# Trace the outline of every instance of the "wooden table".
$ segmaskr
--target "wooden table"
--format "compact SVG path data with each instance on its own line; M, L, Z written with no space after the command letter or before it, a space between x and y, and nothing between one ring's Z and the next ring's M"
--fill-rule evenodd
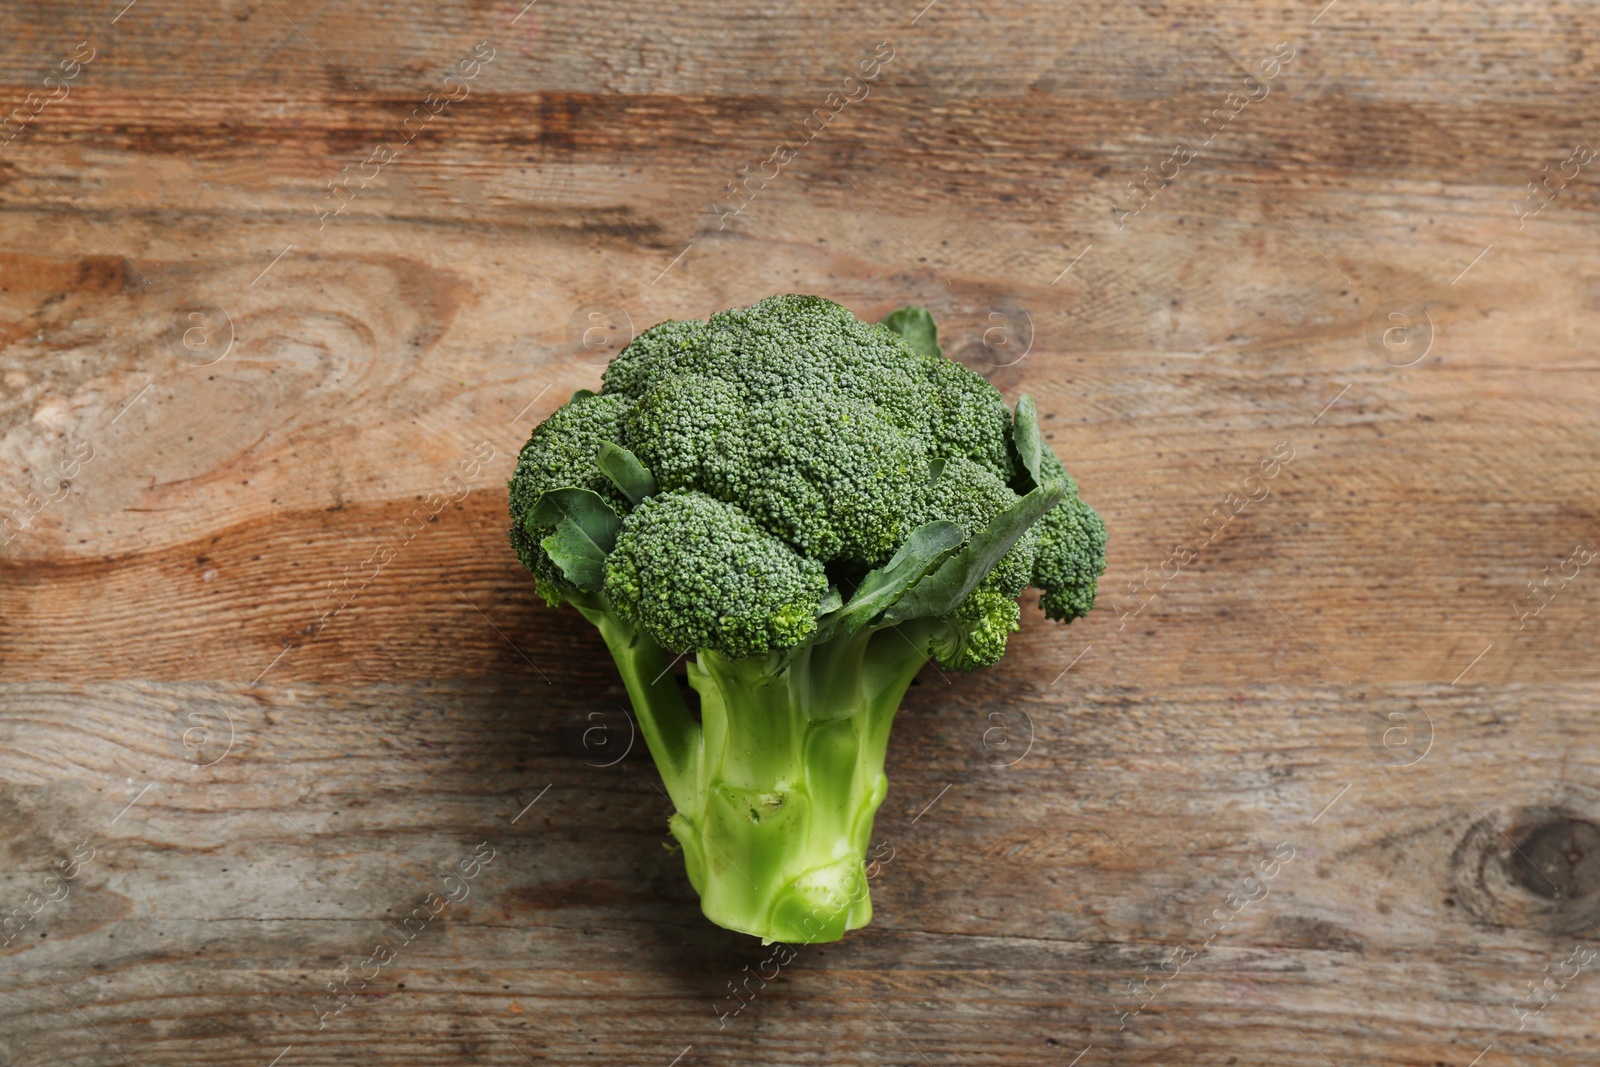
M89 5L11 4L2 41L10 140L0 151L4 550L0 550L0 904L18 919L0 971L0 1065L894 1064L1578 1065L1600 1060L1600 791L1594 625L1600 613L1595 344L1600 322L1596 9L1587 5L1306 3L795 5L607 3L117 0ZM741 1002L729 995L772 951L704 922L664 830L668 811L600 641L574 613L543 608L507 546L504 484L525 435L637 330L783 291L823 293L872 318L915 301L941 317L947 349L1014 397L1027 390L1113 538L1099 608L1069 629L1046 622L1030 602L1006 660L972 677L926 671L900 714L876 837L890 847L869 929L799 956ZM394 932L463 859L477 877L408 942ZM352 997L337 1015L325 989L353 972Z

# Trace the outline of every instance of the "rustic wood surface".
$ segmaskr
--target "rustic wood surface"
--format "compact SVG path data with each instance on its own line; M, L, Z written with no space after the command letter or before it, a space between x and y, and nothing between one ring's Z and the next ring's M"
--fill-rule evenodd
M138 0L69 4L5 4L0 190L0 914L20 916L0 953L0 1065L943 1065L1583 1065L1600 1060L1600 752L1597 748L1599 200L1598 11L1578 2L1305 3L731 4ZM1039 402L1053 441L1112 530L1100 608L1066 629L1028 607L1007 659L973 677L924 672L895 726L873 925L730 994L772 951L705 923L664 836L668 811L600 641L574 614L544 609L505 543L504 482L527 431L637 330L783 291L819 292L873 318L911 301L936 311L951 354ZM493 859L409 944L393 929L474 852ZM741 209L727 189L788 141L797 152ZM336 1016L325 990L343 968L375 975ZM862 90L807 144L800 128L832 94ZM844 83L882 43L893 51L871 83ZM380 938L402 945L383 966L366 963Z

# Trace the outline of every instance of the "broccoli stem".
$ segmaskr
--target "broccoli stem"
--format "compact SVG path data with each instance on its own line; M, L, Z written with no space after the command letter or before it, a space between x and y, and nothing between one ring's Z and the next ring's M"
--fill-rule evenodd
M884 761L892 719L904 693L927 656L924 648L893 628L800 647L777 668L768 659L732 659L702 649L687 676L702 698L703 747L699 771L701 804L697 810L680 809L668 826L683 846L690 880L700 895L704 914L719 925L773 942L808 943L833 941L870 921L872 910L863 863L876 812L888 792Z
M884 762L893 715L924 661L935 623L926 619L835 638L771 656L735 659L702 649L688 665L688 683L701 695L701 722L696 725L677 689L667 651L614 613L601 595L586 595L574 604L600 630L621 672L645 738L676 809L668 828L682 846L689 878L709 919L729 929L788 944L830 942L870 922L872 911L864 864L876 812L888 792Z

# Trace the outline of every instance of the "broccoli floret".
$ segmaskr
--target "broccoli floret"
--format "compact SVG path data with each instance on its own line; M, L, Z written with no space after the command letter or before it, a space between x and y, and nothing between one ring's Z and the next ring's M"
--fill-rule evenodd
M730 481L730 457L742 457L748 449L744 440L747 410L741 389L725 380L698 375L668 378L642 396L627 420L627 433L634 451L664 489L697 488L725 499L735 499Z
M921 360L899 335L878 325L862 322L841 305L813 296L783 296L766 299L747 309L734 309L714 315L708 325L707 372L740 380L749 395L767 401L840 398L875 410L879 419L908 434L925 437L929 427L929 399L925 385L915 375Z
M1011 413L998 389L985 379L961 365L945 358L931 358L926 361L933 438L937 444L936 454L943 457L964 457L982 465L1008 484L1017 476L1016 461L1010 439Z
M947 668L968 671L994 664L1004 653L1008 634L1020 630L1020 608L1016 599L1031 581L1038 543L1035 528L1031 526L952 613L952 622L963 638L936 652L936 659ZM946 519L957 523L970 536L1021 500L993 471L969 459L957 457L947 460L940 478L930 487L923 520Z
M1089 613L1095 601L1097 580L1105 571L1107 532L1103 519L1078 496L1078 488L1058 458L1047 447L1043 455L1043 469L1057 475L1068 488L1061 502L1045 514L1033 529L1037 532L1038 550L1033 563L1031 584L1043 590L1039 606L1048 618L1062 622L1070 622Z
M606 565L605 592L622 619L639 623L654 640L668 650L711 649L731 658L754 656L800 644L816 630L816 607L828 589L822 566L762 531L739 508L692 490L678 490L647 498L624 521Z
M905 523L916 502L920 481L927 479L927 460L920 441L895 430L874 407L821 390L819 395L765 402L751 409L746 432L747 451L743 463L731 464L725 492L745 505L768 528L820 562L839 560L870 565L885 561L910 529Z
M971 460L957 456L946 461L942 474L927 490L927 502L918 522L944 518L956 522L969 536L980 530L1001 513L1015 506L1020 499L995 473ZM1027 587L1033 570L1038 540L1031 526L985 578L985 584L1015 599Z
M934 646L935 659L942 665L950 669L967 672L992 665L1003 657L1010 634L1020 630L1020 605L1013 595L1009 596L998 590L981 585L963 599L951 614L952 632Z
M511 483L512 542L546 599L570 603L599 629L617 665L676 812L669 823L706 916L732 929L791 943L835 940L871 919L863 862L874 814L888 791L883 769L889 723L907 687L929 659L963 672L995 663L1020 625L1019 595L1030 583L1042 588L1045 614L1066 621L1088 612L1104 562L1105 528L1039 435L1031 400L1010 410L994 385L941 353L931 315L911 307L872 325L821 297L790 295L715 314L706 322L666 322L643 332L608 366L600 395L581 394L534 430ZM671 668L687 655L687 682L701 697L698 717L688 709Z
M637 398L656 382L669 375L675 362L695 348L705 328L705 324L697 321L665 321L641 333L615 357L604 372L602 394L617 394Z
M554 530L544 526L530 532L522 521L546 491L569 486L592 490L622 509L628 502L595 463L602 440L622 443L621 422L633 404L624 396L580 394L536 427L519 455L517 467L509 485L509 501L513 519L509 537L518 557L535 578L538 590L552 606L559 603L563 591L573 588L539 543Z

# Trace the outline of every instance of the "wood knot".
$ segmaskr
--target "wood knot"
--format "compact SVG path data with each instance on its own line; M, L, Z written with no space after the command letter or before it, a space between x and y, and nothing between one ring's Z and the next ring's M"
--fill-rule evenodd
M1517 840L1517 850L1510 860L1513 877L1527 891L1549 900L1575 900L1600 895L1600 826L1584 819L1573 817L1556 817L1535 825Z
M1467 830L1453 856L1451 899L1472 920L1487 926L1531 929L1558 936L1592 932L1591 924L1600 921L1600 825L1570 811L1541 807L1524 809L1509 817L1480 818Z

